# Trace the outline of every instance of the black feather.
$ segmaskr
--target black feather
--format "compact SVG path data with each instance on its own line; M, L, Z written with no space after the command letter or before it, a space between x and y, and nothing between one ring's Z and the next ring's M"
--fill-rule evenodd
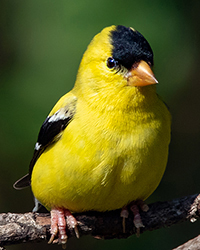
M129 70L132 66L133 64L142 60L146 61L150 66L153 66L153 52L149 44L142 34L129 28L120 25L118 26L117 26L115 30L111 32L111 42L113 46L112 55L113 58L117 61L123 66Z
M26 187L30 186L30 178L29 174L26 174L26 175L22 177L13 184L13 187L18 190L22 189Z
M32 159L29 165L29 174L26 175L14 183L13 187L16 189L21 189L30 186L31 180L31 176L33 168L36 162L40 156L45 150L46 148L54 143L58 140L59 140L62 135L62 132L72 120L75 113L75 103L72 103L70 107L70 105L60 109L56 113L51 116L48 116L42 125L38 135L38 139L37 141Z
M47 117L42 126L39 132L38 139L37 141L39 145L44 146L45 146L52 142L52 141L55 137L57 135L66 128L66 127L69 123L72 118L73 117L68 116L64 119L62 119L55 121L49 121L52 119L52 115L51 117Z
M73 117L73 113L69 113L67 110L64 117L62 114L62 118L59 119L59 110L57 113L52 116L47 117L43 124L42 125L38 135L38 138L32 159L29 166L29 175L31 176L32 171L35 164L37 160L47 147L58 140L59 138L60 133L65 129L72 119ZM51 119L54 118L55 116L55 119Z

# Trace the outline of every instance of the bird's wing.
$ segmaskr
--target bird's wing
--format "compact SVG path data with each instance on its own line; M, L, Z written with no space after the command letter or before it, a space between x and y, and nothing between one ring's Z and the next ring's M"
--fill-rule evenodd
M76 110L76 105L77 99L73 94L69 93L67 94L61 98L52 110L49 115L43 123L39 132L38 139L35 145L35 148L33 156L29 166L29 174L27 174L15 182L13 186L16 189L21 189L30 186L30 180L32 171L35 164L37 160L47 147L52 144L57 142L61 137L64 130L71 121L72 120Z

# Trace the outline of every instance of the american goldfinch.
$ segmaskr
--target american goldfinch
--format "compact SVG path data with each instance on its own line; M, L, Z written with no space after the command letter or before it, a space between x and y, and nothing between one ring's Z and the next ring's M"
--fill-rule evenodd
M119 25L114 25L104 29L94 37L83 56L78 72L74 88L60 99L54 107L44 122L40 130L33 157L30 164L29 174L17 181L14 185L17 189L30 184L34 195L38 201L51 211L51 243L58 232L61 243L65 244L67 240L65 218L67 217L72 226L76 229L77 223L71 212L80 212L92 210L99 211L104 211L124 208L133 201L144 200L151 195L160 182L166 168L170 138L171 117L167 107L156 93L156 85L157 81L152 71L153 61L153 52L147 40L136 30Z

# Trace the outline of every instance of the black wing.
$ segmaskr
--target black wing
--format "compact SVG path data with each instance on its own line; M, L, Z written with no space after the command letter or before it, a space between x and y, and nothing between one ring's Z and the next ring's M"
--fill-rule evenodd
M16 189L21 189L30 186L30 180L32 171L35 164L37 160L47 147L52 144L59 140L62 135L62 132L72 120L75 113L75 105L72 105L68 106L68 105L63 108L59 109L56 113L51 116L48 116L42 125L40 130L39 133L37 143L35 144L35 148L33 156L29 166L29 174L26 175L14 183L13 187Z

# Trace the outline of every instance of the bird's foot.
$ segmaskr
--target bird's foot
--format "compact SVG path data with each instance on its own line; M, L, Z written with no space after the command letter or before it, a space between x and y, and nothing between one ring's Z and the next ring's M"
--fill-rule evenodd
M137 231L136 230L136 234L139 238L140 232L140 228L144 226L142 222L139 210L140 209L145 212L147 212L149 208L148 205L141 200L131 202L128 206L123 207L120 215L123 219L122 221L123 233L125 233L125 219L128 218L129 213L128 208L129 206L134 216L134 218L133 222L135 226Z
M53 242L54 243L58 242L64 246L66 246L65 245L67 241L66 226L68 223L69 227L70 227L74 229L75 233L77 238L79 238L79 234L77 226L78 224L76 220L69 210L65 209L57 208L51 210L51 236L49 242L48 242L49 244ZM54 239L57 234L58 234L58 241L54 240ZM66 222L67 219L67 224Z

